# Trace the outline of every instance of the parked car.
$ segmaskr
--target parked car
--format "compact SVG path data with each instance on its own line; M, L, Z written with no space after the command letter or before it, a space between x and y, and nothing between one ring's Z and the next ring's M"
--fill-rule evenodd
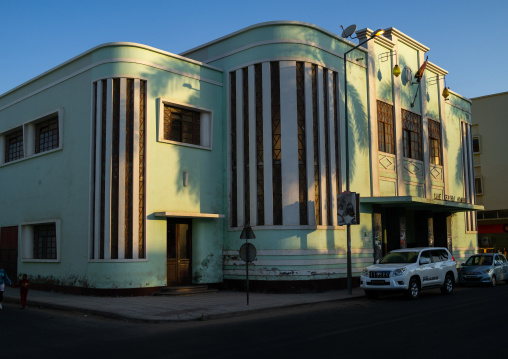
M363 288L367 297L372 298L377 297L380 292L387 291L400 291L405 293L408 298L413 299L418 298L421 290L432 288L440 288L443 294L452 294L458 276L455 259L446 248L433 247L429 248L412 248L395 250L390 252L377 263L363 269L361 277L360 287Z
M504 281L508 283L508 262L504 256L504 255L496 253L484 253L470 256L465 263L463 263L459 271L459 282L461 285L478 284L487 284L492 286L496 285L498 281Z

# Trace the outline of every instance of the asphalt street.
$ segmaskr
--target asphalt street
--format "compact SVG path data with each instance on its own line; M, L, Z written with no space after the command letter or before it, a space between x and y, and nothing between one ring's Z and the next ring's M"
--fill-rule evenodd
M32 308L20 311L16 305L6 304L0 314L1 357L54 358L140 358L299 358L341 356L361 358L452 358L503 357L508 315L504 307L508 296L508 285L500 284L494 288L483 287L457 288L452 296L443 296L439 290L424 291L418 300L410 301L399 295L383 296L375 300L365 298L309 305L228 319L163 324L137 323L105 319L81 314Z

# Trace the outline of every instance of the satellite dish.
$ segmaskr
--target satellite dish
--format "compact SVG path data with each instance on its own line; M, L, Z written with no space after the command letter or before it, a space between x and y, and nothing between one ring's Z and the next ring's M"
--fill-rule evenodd
M347 38L354 34L357 28L357 25L354 24L349 26L345 29L341 26L343 29L342 35L340 35L344 38Z

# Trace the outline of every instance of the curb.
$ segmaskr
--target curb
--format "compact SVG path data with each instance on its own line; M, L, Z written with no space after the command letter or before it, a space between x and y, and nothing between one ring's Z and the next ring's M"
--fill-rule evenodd
M152 319L136 317L102 310L82 308L52 303L48 303L43 301L33 300L28 301L27 307L36 307L42 309L51 309L96 316L105 318L137 323L151 323L155 324L170 323L178 323L232 318L270 312L275 310L296 308L299 307L344 301L351 301L360 299L364 295L353 295L348 297L333 299L328 299L321 301L297 303L273 307L253 309L205 315L198 316L190 319ZM20 299L8 296L4 296L4 303L20 304Z

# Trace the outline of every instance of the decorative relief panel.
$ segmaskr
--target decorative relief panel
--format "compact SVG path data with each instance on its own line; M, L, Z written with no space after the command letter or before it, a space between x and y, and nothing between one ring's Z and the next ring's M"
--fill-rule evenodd
M431 165L430 168L430 173L432 181L438 181L442 182L443 180L443 170L442 166L435 165Z
M423 167L423 163L424 162L415 160L409 159L404 159L404 177L415 178L422 178L423 180L424 174Z
M395 156L391 156L384 154L379 154L379 169L383 171L387 171L394 172L396 171L396 160Z

